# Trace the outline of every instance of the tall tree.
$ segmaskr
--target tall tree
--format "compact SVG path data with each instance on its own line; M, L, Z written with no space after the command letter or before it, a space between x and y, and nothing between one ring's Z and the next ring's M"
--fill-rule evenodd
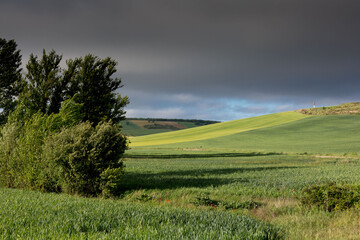
M0 38L0 107L2 110L0 113L0 124L4 123L10 111L14 110L16 103L16 98L19 94L21 86L21 69L20 67L21 63L21 59L20 50L17 50L17 43L13 40L8 40Z
M79 95L78 102L83 104L84 121L89 121L95 125L104 120L112 120L115 122L125 119L125 113L124 108L129 102L127 96L123 97L116 91L123 86L121 84L121 79L111 77L116 71L117 62L110 58L100 59L97 57L89 54L83 58L67 61L68 68L64 74L70 83L67 94L68 99L77 93Z
M40 61L37 57L31 54L28 64L26 66L27 70L25 88L22 97L29 108L39 111L46 114L58 113L63 99L63 95L66 84L64 84L61 72L60 64L62 57L53 50L46 54L45 50L43 50L43 55Z
M27 70L25 86L21 97L29 108L47 114L55 113L59 112L61 104L64 100L72 98L76 94L76 101L82 105L83 121L90 121L93 125L97 125L100 121L109 120L116 122L125 119L125 113L124 108L129 102L128 97L122 97L117 91L122 87L121 83L121 79L112 77L116 70L117 62L109 58L101 59L90 54L82 58L71 59L67 61L67 68L63 70L59 67L62 57L53 50L47 54L44 49L41 60L31 54L27 66Z

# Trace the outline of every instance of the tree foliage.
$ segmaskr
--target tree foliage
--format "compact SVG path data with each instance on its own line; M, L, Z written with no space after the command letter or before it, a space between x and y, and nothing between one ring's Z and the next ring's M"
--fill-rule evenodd
M25 87L21 98L25 101L29 108L39 111L45 114L57 113L59 111L61 103L63 100L62 94L64 86L62 86L62 80L60 64L62 57L53 50L47 54L43 49L43 55L40 61L35 55L31 54L27 65L26 66L27 70Z
M124 119L125 112L124 108L129 101L127 97L122 97L117 91L122 87L120 79L112 77L116 70L117 63L110 58L101 59L90 54L82 58L67 61L66 70L60 67L62 57L53 50L48 53L44 50L41 59L31 53L29 61L26 66L27 72L23 80L19 68L21 58L15 42L0 39L0 75L1 85L0 98L3 117L8 117L6 122L0 129L0 185L11 187L71 193L85 195L100 195L107 196L115 194L118 190L121 176L124 170L122 155L127 148L127 139L121 132L118 123Z
M17 43L13 40L8 40L0 38L0 108L3 110L0 114L0 124L4 123L10 111L14 110L16 104L15 100L18 95L21 88L21 69L20 67L21 63L21 59L20 50L17 50Z
M100 122L106 120L111 120L114 122L118 122L124 119L125 112L124 108L129 102L127 96L123 97L116 91L123 86L121 84L121 79L111 77L116 71L117 63L110 58L100 59L97 57L89 54L83 58L77 58L74 60L67 60L67 69L61 69L60 64L62 57L53 50L47 54L44 50L41 60L32 54L27 65L26 86L22 95L22 98L29 108L48 114L59 112L61 103L65 100L71 98L76 94L78 94L76 101L82 105L82 111L84 115L83 121L89 121L95 126Z
M97 57L92 55L88 55L83 58L78 58L67 62L68 69L65 72L64 76L69 82L69 86L67 90L67 94L68 98L78 92L79 96L78 102L83 104L84 121L90 121L95 125L101 121L107 120L111 120L114 122L118 122L125 119L124 115L125 113L124 108L129 102L127 97L121 97L117 90L122 87L121 83L121 79L111 77L116 71L116 62L110 58L100 59Z
M30 117L24 119L22 115L14 116L23 111L16 111L9 117L12 121L7 123L0 132L0 182L2 186L31 189L43 191L51 191L94 196L101 194L105 196L113 195L117 192L124 167L121 157L127 147L126 137L120 131L119 126L109 121L100 123L95 127L89 122L81 122L84 116L80 111L81 105L77 103L72 98L64 102L59 113L47 115L38 111Z

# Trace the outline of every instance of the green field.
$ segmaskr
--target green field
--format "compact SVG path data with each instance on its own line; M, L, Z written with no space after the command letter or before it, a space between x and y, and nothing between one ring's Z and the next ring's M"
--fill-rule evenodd
M131 138L130 148L125 155L126 171L121 184L121 195L115 200L81 198L59 194L45 194L29 191L0 189L0 238L7 239L164 239L360 239L360 212L358 208L341 211L327 212L317 207L310 208L300 203L301 192L304 187L331 182L360 185L360 115L333 115L311 116L293 112L286 112L239 120L172 132Z
M282 236L286 239L353 239L359 236L360 214L358 210L342 212L326 212L317 208L309 209L300 204L298 199L301 190L304 186L332 181L342 181L348 183L360 184L360 160L356 158L333 158L327 159L305 156L253 154L228 156L195 154L188 156L177 155L178 157L150 155L146 157L130 157L126 159L127 171L123 179L123 193L120 199L111 200L79 198L60 194L44 194L31 191L0 189L0 235L2 239L52 239L56 238L89 239L198 239L278 239ZM216 207L204 204L195 204L198 198L204 196L219 203ZM259 208L246 208L242 204L250 201L258 202Z
M231 126L232 129L223 130L223 132L212 132L211 128L221 127L224 123L199 128L184 130L178 132L154 135L153 141L148 137L139 137L131 139L131 146L134 150L145 151L144 149L151 149L151 151L158 149L188 150L228 152L246 152L250 151L265 152L300 153L325 154L360 154L360 116L356 115L337 115L333 116L315 116L298 119L294 118L286 123L282 123L282 121L272 122L273 126L265 127L267 123L268 118L261 119L257 118L252 118L238 121L233 123L240 123L244 125ZM245 120L255 120L259 127L256 129L246 130L254 126L245 125ZM203 140L193 140L197 138L203 138ZM274 117L271 115L267 115L263 117ZM184 141L187 139L192 139L189 141ZM169 136L168 140L164 139Z
M265 222L272 223L283 231L286 239L355 239L360 236L360 214L358 210L329 213L317 208L311 209L305 207L300 204L299 199L303 188L312 184L319 184L333 181L347 183L360 184L360 158L320 158L312 156L257 154L218 154L191 154L186 153L182 155L173 151L173 155L149 155L145 157L135 156L126 160L127 172L124 178L124 189L128 189L123 196L125 201L140 202L148 204L171 205L185 209L193 207L190 203L195 202L198 197L205 196L222 204L215 210L210 206L200 206L196 208L211 211L217 211L240 214L253 217ZM238 206L247 201L255 201L261 203L260 207L253 209L244 209ZM156 199L163 199L162 203ZM223 206L234 206L229 208Z
M258 129L274 126L280 125L286 123L291 122L305 118L309 117L306 115L294 112L286 112L284 113L279 113L261 116L252 118L236 120L199 127L172 132L165 133L148 136L143 136L131 138L131 147L161 145L175 143L190 142L194 141L211 139L248 131Z
M253 130L228 136L209 139L200 141L188 142L158 146L151 146L154 147L181 149L187 149L198 148L216 150L224 152L229 151L255 151L276 152L299 153L328 154L360 154L360 150L359 146L360 140L360 116L321 116L317 117L312 117L272 127Z

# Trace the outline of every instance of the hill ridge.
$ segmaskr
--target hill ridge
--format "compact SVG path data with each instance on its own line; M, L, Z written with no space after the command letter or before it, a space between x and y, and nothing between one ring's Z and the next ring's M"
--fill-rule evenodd
M301 109L297 110L297 112L308 115L360 115L360 102L352 102L350 103L346 103L338 105L332 106L327 106L315 108L311 108Z

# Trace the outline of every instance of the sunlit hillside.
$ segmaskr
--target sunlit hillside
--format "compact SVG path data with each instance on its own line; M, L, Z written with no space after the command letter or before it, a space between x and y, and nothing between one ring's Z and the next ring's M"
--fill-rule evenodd
M143 146L158 145L205 140L227 136L252 130L275 126L299 120L310 117L309 116L295 112L283 112L256 117L225 122L199 127L172 132L156 134L145 136L131 138L131 147Z

